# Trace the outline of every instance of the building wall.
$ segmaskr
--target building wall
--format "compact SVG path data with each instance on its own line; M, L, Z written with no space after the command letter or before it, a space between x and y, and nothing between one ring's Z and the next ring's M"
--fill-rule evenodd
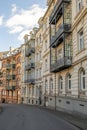
M2 66L1 70L3 74L2 80L3 84L2 82L2 89L3 87L1 94L2 94L1 96L1 100L5 100L5 102L12 103L18 103L22 102L20 100L20 94L21 78L21 54L20 49L15 49L17 50L9 50L7 54L4 56L3 54L2 61ZM20 68L18 71L18 67ZM19 58L20 56L20 60Z
M60 72L55 73L55 78L52 80L56 80L54 81L54 85L56 89L56 95L54 92L54 96L49 96L48 99L47 106L51 108L55 109L55 107L59 110L65 110L69 112L79 112L85 114L87 114L87 100L86 102L87 96L87 83L86 85L87 79L87 53L86 55L87 49L87 30L87 11L87 2L85 0L83 1L83 5L80 11L77 14L76 7L76 1L74 0L72 1L72 47L73 51L72 60L72 66L67 69L59 71ZM83 30L83 36L84 44L84 48L81 49L83 50L79 50L78 47L79 43L78 38L78 33L82 28ZM83 89L81 88L80 83L80 78L79 76L80 70L83 68L85 72L85 88ZM70 73L71 75L71 88L69 91L67 88L67 83L66 76ZM63 88L61 91L59 88L59 81L58 79L60 76L61 75L63 79ZM73 10L73 8L74 8L76 9ZM58 47L59 49L59 46Z

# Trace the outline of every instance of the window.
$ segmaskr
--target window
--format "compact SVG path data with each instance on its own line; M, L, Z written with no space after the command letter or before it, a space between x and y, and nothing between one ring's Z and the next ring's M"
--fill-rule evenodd
M53 90L53 79L50 79L50 89L52 93Z
M34 87L32 87L32 96L34 96Z
M83 50L84 48L84 43L83 34L83 30L81 30L78 34L79 46L79 51Z
M63 79L61 75L59 78L59 90L62 90L63 88Z
M21 69L19 67L17 70L17 74L21 74Z
M82 6L82 0L77 0L77 12L79 12L81 10Z
M36 56L37 62L38 60L38 52Z
M71 75L69 73L67 76L67 86L68 90L71 90Z
M62 49L61 49L59 50L58 51L58 59L62 59Z
M45 63L45 70L47 70L48 66L48 62L46 58Z
M20 86L20 79L17 79L16 85L19 86Z
M80 86L79 86L81 90L85 89L85 71L82 67L79 72L79 76Z
M45 42L45 49L46 51L48 46L47 45L47 39Z
M31 86L29 89L29 96L31 96Z
M48 88L48 82L49 81L45 80L45 89L47 92Z
M21 61L21 57L18 57L17 59L17 63L20 63Z
M36 71L36 78L38 78L38 68Z
M41 67L39 70L39 76L41 79Z
M41 59L41 50L39 54L40 54L40 61Z
M40 45L41 43L41 33L39 38L40 40Z

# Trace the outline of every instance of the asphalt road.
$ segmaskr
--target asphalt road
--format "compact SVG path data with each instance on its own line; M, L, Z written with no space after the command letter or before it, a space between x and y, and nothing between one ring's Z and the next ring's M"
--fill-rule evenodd
M50 113L44 110L34 107L23 105L17 105L5 104L7 105L3 105L3 111L4 112L0 113L0 130L80 130L74 126L73 126L67 122L61 119L57 116Z

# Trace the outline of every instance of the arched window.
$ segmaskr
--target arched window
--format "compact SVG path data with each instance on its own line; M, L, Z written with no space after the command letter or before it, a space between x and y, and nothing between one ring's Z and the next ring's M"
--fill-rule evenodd
M62 90L63 88L63 79L61 75L59 78L59 90Z
M85 89L85 71L82 67L79 72L79 86L81 90Z
M53 79L51 77L50 82L50 90L53 91Z
M17 59L17 63L20 63L21 62L21 58L20 55Z
M67 77L67 89L70 90L71 90L71 74L68 74Z
M17 73L18 75L21 74L21 68L19 66L17 69Z

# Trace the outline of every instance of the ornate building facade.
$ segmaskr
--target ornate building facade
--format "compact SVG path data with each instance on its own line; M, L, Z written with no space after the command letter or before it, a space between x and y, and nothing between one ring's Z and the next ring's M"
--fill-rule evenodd
M1 70L2 74L2 86L3 88L1 94L1 100L4 100L4 102L11 103L19 103L21 102L20 95L21 79L21 55L20 48L18 49L11 49L10 47L10 49L7 53L3 55L1 60L2 62L2 66Z

